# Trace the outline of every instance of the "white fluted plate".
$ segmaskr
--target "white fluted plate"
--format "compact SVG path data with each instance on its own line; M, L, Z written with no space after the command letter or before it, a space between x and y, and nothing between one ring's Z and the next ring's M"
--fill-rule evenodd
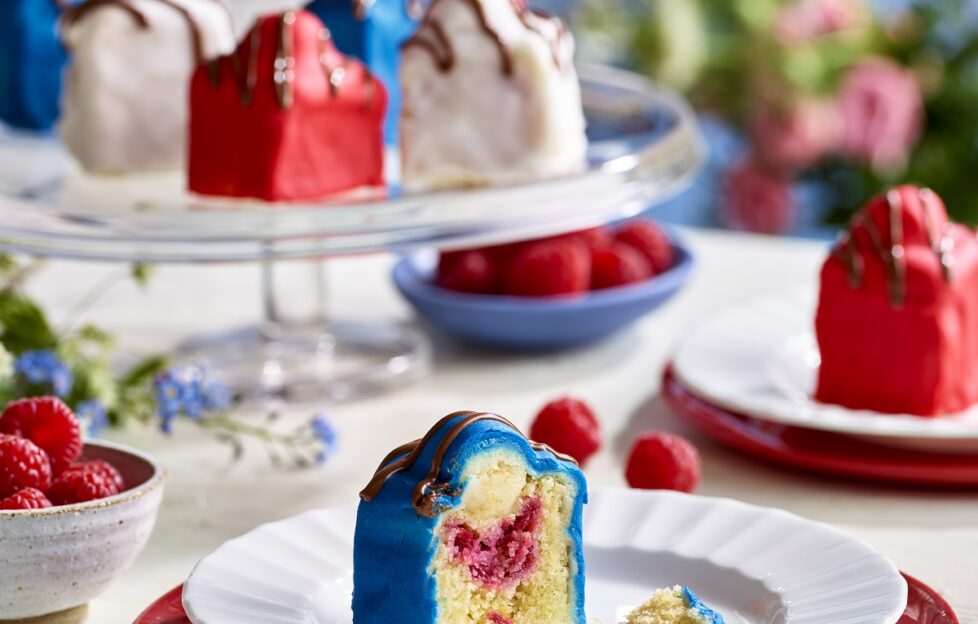
M751 300L728 308L690 330L677 348L673 361L673 372L685 387L709 402L739 414L799 427L857 436L877 443L934 452L978 452L978 407L937 418L927 418L906 414L886 414L869 410L856 410L837 405L817 402L813 397L820 360L814 329L816 294L812 287Z
M647 599L655 588L677 584L688 585L724 616L728 624L895 624L901 617L907 602L907 585L895 566L869 546L832 528L779 510L757 507L726 499L716 499L666 492L600 488L593 490L585 512L584 539L587 571L586 600L588 616L606 624L615 624L630 609ZM183 599L188 614L194 624L349 624L352 620L350 605L353 586L352 551L356 511L355 505L314 511L262 527L227 543L200 562L185 585Z

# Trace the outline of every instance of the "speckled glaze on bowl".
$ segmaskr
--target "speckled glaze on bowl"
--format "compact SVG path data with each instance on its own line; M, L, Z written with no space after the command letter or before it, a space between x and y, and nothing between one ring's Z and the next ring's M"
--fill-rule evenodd
M139 451L109 442L86 442L83 458L88 460L99 459L108 461L120 471L129 489L116 496L91 502L30 511L0 511L0 620L24 618L53 613L85 604L102 592L114 578L128 567L143 549L154 527L162 498L165 473L161 466Z

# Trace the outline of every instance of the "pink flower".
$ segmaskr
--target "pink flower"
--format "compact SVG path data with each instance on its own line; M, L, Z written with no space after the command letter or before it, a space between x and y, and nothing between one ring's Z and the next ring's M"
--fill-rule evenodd
M838 147L842 137L842 125L838 107L832 102L812 99L798 101L787 113L770 109L757 114L751 121L749 125L755 151L767 167L789 172L808 167Z
M785 232L793 223L795 210L788 180L784 177L760 166L753 160L747 160L736 166L728 173L722 207L725 221L734 228L759 233L776 234Z
M893 61L881 58L872 58L861 62L850 70L843 81L839 97L839 104L844 126L843 144L846 154L866 161L876 170L894 170L903 166L922 129L924 104L920 88L912 73Z
M782 43L789 44L803 43L825 35L862 26L868 23L870 14L867 6L863 0L797 0L796 2L782 9L775 21L775 35Z

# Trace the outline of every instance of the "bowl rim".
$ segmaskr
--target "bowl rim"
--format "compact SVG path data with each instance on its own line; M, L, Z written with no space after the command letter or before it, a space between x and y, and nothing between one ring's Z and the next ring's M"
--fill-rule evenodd
M397 288L409 299L415 298L440 305L471 309L476 308L488 311L517 310L526 313L548 313L590 307L600 307L624 304L658 295L672 290L686 282L695 265L696 258L692 251L671 231L667 229L671 243L676 252L676 261L669 269L644 281L606 289L590 290L579 295L548 297L532 297L489 294L478 294L458 292L439 287L418 269L417 262L418 257L431 252L426 250L405 254L396 262L391 274Z
M0 519L15 518L54 516L92 511L124 504L143 497L152 492L162 488L167 478L166 470L159 462L143 451L118 443L105 440L85 440L84 446L94 446L108 449L129 455L143 461L152 467L153 471L150 477L142 484L109 497L80 503L50 507L42 509L18 510L0 510Z

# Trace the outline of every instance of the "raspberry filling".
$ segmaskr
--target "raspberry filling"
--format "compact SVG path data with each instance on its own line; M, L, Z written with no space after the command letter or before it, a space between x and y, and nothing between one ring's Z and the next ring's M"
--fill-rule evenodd
M495 611L491 611L486 614L486 618L490 624L513 624L512 620L509 619Z
M461 522L453 522L445 526L445 542L451 549L453 560L467 565L472 578L486 587L497 589L511 586L528 577L534 572L538 560L537 549L538 544L537 531L542 512L542 504L539 497L524 499L520 512L516 516L502 520L499 525L480 532ZM504 618L497 621L501 624L507 623Z

